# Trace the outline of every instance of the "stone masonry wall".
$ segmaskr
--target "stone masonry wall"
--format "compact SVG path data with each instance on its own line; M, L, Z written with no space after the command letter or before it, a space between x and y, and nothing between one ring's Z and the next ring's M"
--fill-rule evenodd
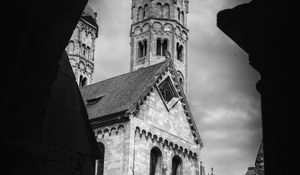
M192 135L185 115L181 106L180 101L169 111L166 108L156 88L150 95L140 109L136 116L131 118L130 120L132 127L130 128L135 130L133 147L129 147L133 150L133 165L132 165L135 175L149 174L150 168L150 153L152 148L155 147L159 148L162 153L162 157L163 161L162 170L165 175L170 175L172 171L172 159L176 154L180 157L183 163L183 175L196 175L199 171L199 158L200 150L199 145L196 144Z
M183 75L183 85L186 94L187 86L187 43L188 39L187 18L189 2L188 0L132 0L132 23L130 35L131 39L131 55L130 62L131 66L130 70L132 71L137 70L142 67L146 67L151 65L156 64L165 60L165 56L159 55L156 53L157 39L166 40L168 41L168 47L167 49L170 53L172 58L173 58L176 69ZM147 52L146 56L138 57L138 43L142 41L147 41ZM183 47L182 56L180 60L177 56L177 43Z
M183 167L182 168L183 175L198 175L198 164L197 159L194 158L194 157L184 153L184 152L174 148L168 144L150 137L144 134L143 134L141 130L140 133L137 129L135 133L134 144L134 163L133 168L135 173L133 174L138 175L142 175L149 174L150 170L150 153L152 148L155 147L157 148L161 151L162 155L162 165L161 170L162 168L163 175L170 175L172 172L172 158L176 155L180 157L181 158Z
M112 125L98 128L94 130L97 135L97 142L99 142L103 143L105 148L104 155L104 175L125 175L128 170L129 152L129 145L130 147L129 140L130 142L129 133L129 127L128 123L120 123Z
M162 153L162 168L163 175L170 175L172 171L172 160L175 155L179 156L182 161L182 169L183 175L198 175L199 171L200 150L200 146L194 142L194 138L191 133L189 126L180 101L178 101L176 105L168 111L163 102L157 90L155 89L150 94L145 102L140 108L139 112L134 116L130 115L130 121L97 128L94 131L97 137L97 142L103 143L105 148L104 157L104 175L142 175L149 174L150 168L150 152L153 147L157 147ZM168 72L165 76L169 76Z
M190 128L182 107L181 101L178 101L176 105L168 111L163 102L157 90L155 89L147 99L147 100L144 105L142 105L137 116L137 118L141 119L145 123L154 127L158 128L167 132L179 138L191 143L194 143L194 137L192 136Z

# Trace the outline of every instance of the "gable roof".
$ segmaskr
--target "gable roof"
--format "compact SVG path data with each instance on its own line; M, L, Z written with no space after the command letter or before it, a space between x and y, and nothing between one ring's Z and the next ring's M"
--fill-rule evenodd
M162 79L162 75L169 71L172 75L172 79L175 83L176 89L179 95L186 116L196 143L199 143L203 148L203 144L200 135L186 99L183 88L180 84L177 75L175 67L170 59L166 59L166 61L144 68L118 76L81 88L83 99L87 102L86 106L89 115L89 119L93 121L103 121L107 122L112 120L114 118L120 122L131 114L135 115L139 109L139 107L147 97L153 89ZM87 101L92 102L90 105Z
M82 96L85 101L97 98L102 97L96 104L92 105L87 104L87 108L89 116L89 119L100 118L107 115L129 110L131 106L135 103L140 94L150 81L155 75L167 63L163 62L158 64L132 72L121 75L108 79L101 81L91 85L86 86L81 89Z

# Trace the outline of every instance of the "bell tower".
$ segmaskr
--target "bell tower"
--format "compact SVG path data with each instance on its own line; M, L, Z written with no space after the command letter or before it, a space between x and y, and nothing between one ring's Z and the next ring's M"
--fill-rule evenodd
M93 11L93 9L87 4L75 28L71 37L68 45L66 49L69 59L71 65L79 87L85 86L91 84L93 79L94 63L95 41L98 36L97 13Z
M187 28L187 15L189 11L189 0L132 0L131 15L132 23L130 31L131 43L130 41L131 50L130 71L134 71L139 69L145 67L164 61L166 53L169 52L174 64L181 82L186 93L187 85L187 48L188 34L189 30Z

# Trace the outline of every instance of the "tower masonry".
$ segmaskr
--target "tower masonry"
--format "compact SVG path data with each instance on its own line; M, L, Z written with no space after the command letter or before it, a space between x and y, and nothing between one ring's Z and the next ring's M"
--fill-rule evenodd
M94 70L94 60L95 44L95 40L98 36L98 26L96 22L97 14L91 7L87 4L74 30L68 45L66 48L71 65L77 82L80 87L88 85L92 83Z
M187 85L187 48L188 34L189 30L187 28L187 15L189 11L189 0L132 0L131 15L132 23L130 31L131 43L130 41L131 51L130 71L134 71L143 67L147 67L154 64L164 61L166 53L169 52L174 64L181 83L186 93Z

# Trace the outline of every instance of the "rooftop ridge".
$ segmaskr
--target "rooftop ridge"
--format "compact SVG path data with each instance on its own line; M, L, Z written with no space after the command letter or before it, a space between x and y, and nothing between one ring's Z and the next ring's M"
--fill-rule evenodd
M159 63L155 64L154 64L150 66L140 69L130 72L125 73L115 76L99 81L92 84L90 84L86 86L80 87L80 89L84 89L97 84L107 81L123 76L125 76L125 75L134 73L145 70L145 69L149 69L153 67L157 66L161 64L164 64L168 61L166 60Z

